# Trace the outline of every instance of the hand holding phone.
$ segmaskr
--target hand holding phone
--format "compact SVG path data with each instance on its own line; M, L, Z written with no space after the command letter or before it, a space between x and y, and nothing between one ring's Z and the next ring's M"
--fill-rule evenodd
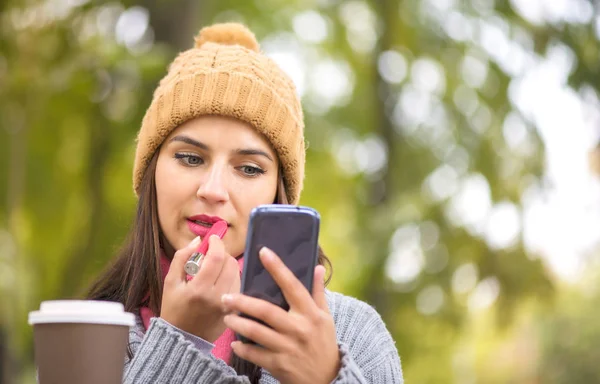
M313 208L276 204L259 206L251 212L244 258L241 292L246 295L265 300L288 311L289 306L280 288L262 264L258 256L261 248L266 247L276 253L308 291L312 292L314 272L318 257L318 242L320 219L319 215Z
M318 241L320 218L319 214L311 208L277 204L260 206L254 209L251 214L244 256L244 266L242 280L242 293L247 295L266 300L284 309L289 309L289 305L282 294L281 290L259 260L258 254L262 247L267 247L277 254L285 264L303 284L307 290L311 291L318 254Z
M259 225L262 219L272 214L279 218L296 215L303 208L280 206L273 208L279 213L269 212L269 207L258 208L253 214L253 222L248 232L242 294L225 295L221 298L225 309L229 314L224 318L226 326L235 332L239 340L231 344L233 352L242 359L253 363L267 370L280 382L332 382L337 375L340 367L340 357L334 320L329 310L324 284L325 268L317 265L318 252L318 215L304 211L300 215L306 215L306 221L290 218L282 221L269 219ZM264 246L270 249L263 249L259 257L258 252ZM306 252L295 252L306 247Z

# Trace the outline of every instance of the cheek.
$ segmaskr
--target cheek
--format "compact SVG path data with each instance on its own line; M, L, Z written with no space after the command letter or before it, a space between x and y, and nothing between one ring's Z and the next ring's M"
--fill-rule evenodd
M271 204L275 201L277 180L266 179L262 182L258 183L247 183L236 188L235 193L236 197L235 199L238 211L242 218L240 225L245 232L251 211L257 206L265 204Z
M241 195L242 197L243 212L248 220L252 209L260 205L274 203L276 195L276 190L277 180L272 180L268 179L261 183L257 183L250 188L243 190Z
M273 180L265 178L261 183L257 183L248 188L247 187L241 190L243 197L245 201L244 205L249 215L251 210L255 207L262 204L271 204L275 201L275 197L277 189L277 179Z

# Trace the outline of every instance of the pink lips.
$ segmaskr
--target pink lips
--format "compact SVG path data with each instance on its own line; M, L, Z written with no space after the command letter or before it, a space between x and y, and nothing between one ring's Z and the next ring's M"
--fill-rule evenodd
M193 233L197 236L204 238L211 229L213 224L219 221L224 221L223 219L217 216L199 215L188 217L187 221L188 227L192 233Z
M189 217L188 220L204 222L203 223L211 224L211 225L219 221L225 221L225 220L217 216L200 215L196 215L196 216Z

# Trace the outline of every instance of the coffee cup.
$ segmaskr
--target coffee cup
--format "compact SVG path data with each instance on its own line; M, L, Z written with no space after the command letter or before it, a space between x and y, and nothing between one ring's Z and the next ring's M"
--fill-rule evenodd
M128 340L129 329L135 324L134 315L125 311L121 303L101 301L58 300L41 302L39 311L29 312L29 324L33 325L35 362L38 370L38 383L43 384L68 383L107 384L117 384L122 382L123 370Z

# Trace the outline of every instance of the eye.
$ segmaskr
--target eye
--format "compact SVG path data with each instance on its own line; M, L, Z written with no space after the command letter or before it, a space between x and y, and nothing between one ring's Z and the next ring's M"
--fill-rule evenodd
M245 176L254 177L258 176L265 173L266 172L262 169L258 167L249 165L244 165L239 168L243 173Z
M203 164L203 159L199 156L194 154L184 153L176 153L174 156L179 162L186 166L193 167Z

